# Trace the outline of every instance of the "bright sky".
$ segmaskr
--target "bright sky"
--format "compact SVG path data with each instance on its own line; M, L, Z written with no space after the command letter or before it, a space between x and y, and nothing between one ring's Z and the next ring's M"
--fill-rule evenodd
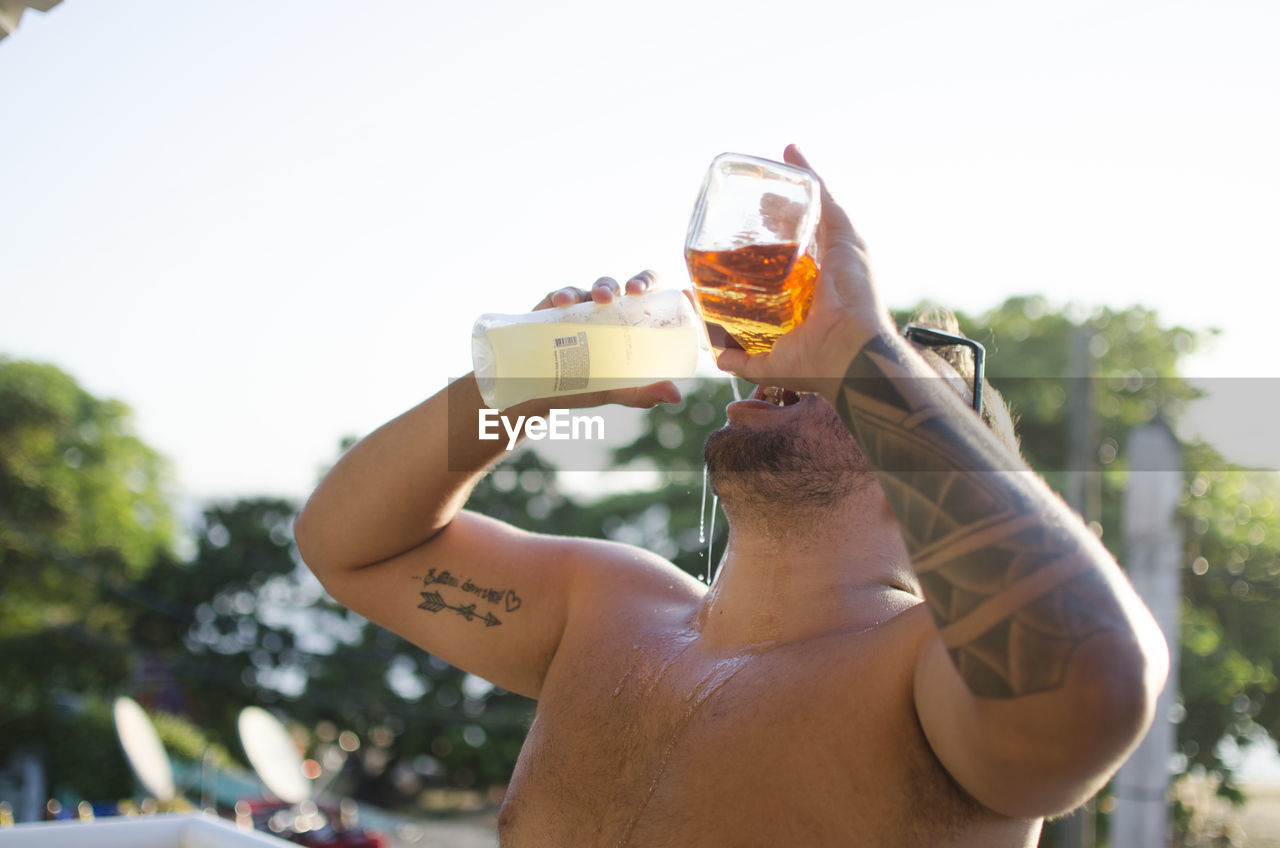
M1200 376L1272 376L1280 227L1280 5L1271 0L1206 2L1083 0L1068 4L902 0L875 2L422 3L227 0L216 4L67 0L47 14L28 13L0 52L0 352L57 363L93 392L130 403L142 438L172 458L186 497L270 493L304 496L344 434L362 434L469 370L469 328L477 313L525 311L552 288L655 267L672 287L687 285L681 250L688 215L707 163L725 149L777 158L788 141L804 149L869 241L881 288L892 306L910 306L923 297L977 311L1015 294L1042 293L1054 303L1156 306L1165 321L1226 330L1216 353L1191 364Z

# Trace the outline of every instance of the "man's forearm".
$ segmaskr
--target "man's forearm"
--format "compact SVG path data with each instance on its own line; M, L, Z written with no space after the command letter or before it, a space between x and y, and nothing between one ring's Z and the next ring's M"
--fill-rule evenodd
M326 475L308 501L295 523L295 535L305 562L315 570L353 568L379 562L421 544L447 525L462 507L471 490L492 463L505 453L506 441L478 439L478 411L483 405L473 374L468 374L416 407L378 428L350 449ZM536 413L546 402L532 402L515 409Z
M1126 634L1133 625L1117 593L1129 591L1112 560L1095 538L1035 474L1004 448L949 386L901 338L882 332L864 345L850 365L837 393L836 408L876 472L904 535L908 551L945 646L971 693L985 698L1011 698L1059 689L1075 649L1095 634L1112 629Z

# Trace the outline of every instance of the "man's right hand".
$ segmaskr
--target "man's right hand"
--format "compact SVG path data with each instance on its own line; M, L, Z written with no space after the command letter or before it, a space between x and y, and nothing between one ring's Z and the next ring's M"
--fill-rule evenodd
M646 270L631 277L622 288L612 277L601 277L587 290L575 287L566 287L550 292L535 306L534 310L565 307L590 300L599 305L607 305L619 297L641 297L657 286L657 272ZM681 401L681 393L672 381L667 380L639 387L587 393L554 398L556 407L586 408L610 404L639 408L651 408L662 402L675 403Z

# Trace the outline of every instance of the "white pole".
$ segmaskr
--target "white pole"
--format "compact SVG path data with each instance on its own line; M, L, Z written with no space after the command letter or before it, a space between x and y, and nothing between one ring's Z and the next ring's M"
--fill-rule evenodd
M18 801L16 820L21 823L42 820L47 798L47 784L42 753L36 750L26 749L19 756L22 786Z
M1171 656L1170 680L1157 700L1155 722L1145 738L1117 775L1113 784L1116 802L1111 821L1112 845L1128 848L1165 848L1169 843L1169 808L1167 797L1170 780L1170 763L1175 747L1175 726L1170 716L1178 688L1178 647L1180 643L1181 569L1184 551L1180 532L1174 520L1182 482L1181 447L1164 423L1152 423L1132 430L1127 449L1130 473L1124 506L1124 529L1127 547L1126 571L1132 584L1153 613L1169 645Z
M1098 442L1096 404L1096 384L1093 378L1094 367L1090 344L1093 333L1088 325L1074 327L1070 341L1070 369L1068 381L1067 447L1068 453L1065 493L1068 504L1087 522L1097 521L1100 516L1099 503ZM1062 822L1060 848L1093 848L1096 840L1096 803L1091 798Z

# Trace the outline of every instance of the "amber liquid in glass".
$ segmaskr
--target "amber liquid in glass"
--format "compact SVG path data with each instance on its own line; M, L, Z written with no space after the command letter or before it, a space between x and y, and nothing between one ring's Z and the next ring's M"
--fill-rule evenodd
M799 245L791 244L756 245L728 251L686 251L686 260L712 344L718 347L726 347L725 332L748 352L767 352L777 338L803 320L811 303L818 269L813 258L806 251L792 264Z

